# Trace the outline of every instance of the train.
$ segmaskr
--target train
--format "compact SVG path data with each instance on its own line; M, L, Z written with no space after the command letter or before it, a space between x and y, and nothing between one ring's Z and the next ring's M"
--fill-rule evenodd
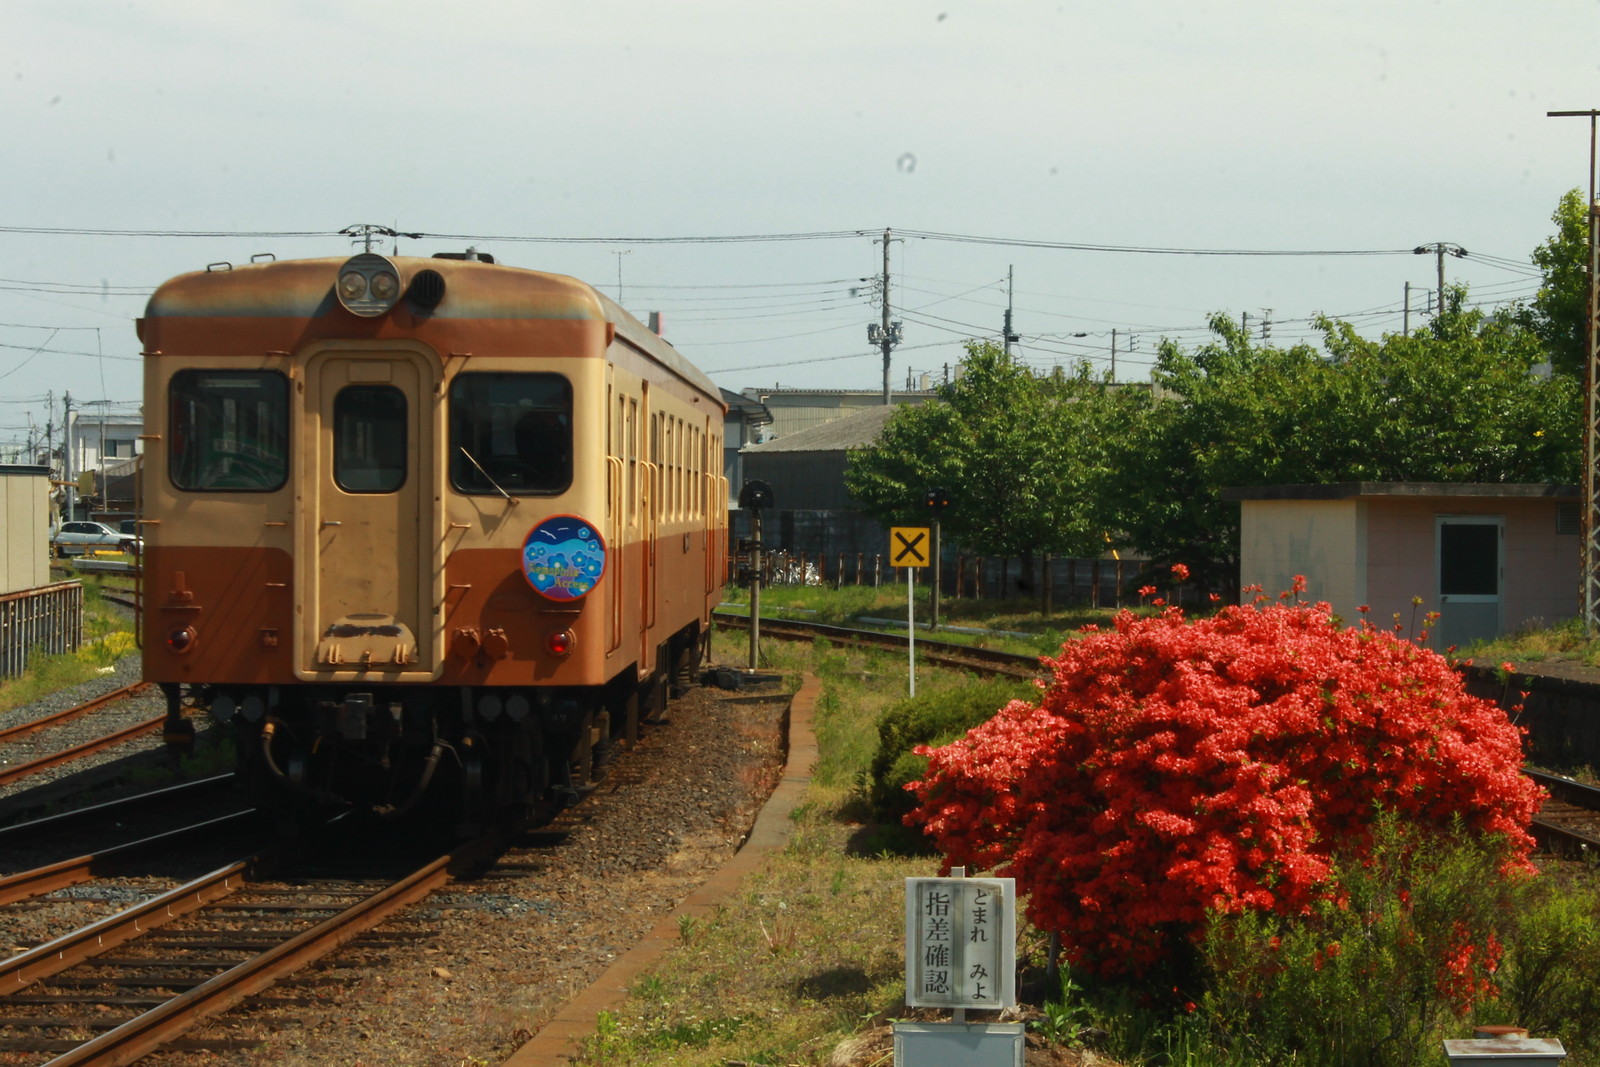
M159 285L138 322L144 377L141 642L143 675L164 693L168 743L191 745L197 712L233 731L240 777L260 801L293 816L335 808L390 818L427 811L473 827L498 818L546 820L593 789L609 757L664 711L670 694L692 684L709 655L711 620L727 565L727 483L721 465L725 405L715 384L666 341L594 287L569 276L514 267L472 250L418 257L367 251L343 257L216 263Z

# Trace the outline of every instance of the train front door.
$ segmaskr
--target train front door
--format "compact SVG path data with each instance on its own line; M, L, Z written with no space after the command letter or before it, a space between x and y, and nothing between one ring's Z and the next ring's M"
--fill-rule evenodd
M433 613L433 567L429 519L434 492L432 411L434 390L429 363L419 352L387 349L327 350L308 361L304 395L303 496L299 503L297 579L300 617L296 657L301 678L355 675L375 683L435 676L438 669Z

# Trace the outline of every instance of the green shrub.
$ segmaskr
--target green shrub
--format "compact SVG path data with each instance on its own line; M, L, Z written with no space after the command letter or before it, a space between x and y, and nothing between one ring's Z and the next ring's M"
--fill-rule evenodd
M1361 860L1340 857L1333 872L1341 896L1316 903L1310 915L1288 916L1251 912L1213 918L1203 946L1205 990L1194 1010L1219 1046L1253 1063L1291 1062L1309 1067L1405 1067L1430 1061L1444 1038L1468 1036L1467 1020L1482 1022L1480 1007L1496 1003L1498 970L1515 955L1518 939L1511 929L1537 877L1523 870L1504 871L1504 842L1460 829L1453 833L1406 826L1391 816L1379 819L1370 855Z
M1575 881L1549 876L1537 879L1519 895L1505 934L1505 958L1495 978L1500 997L1479 1007L1474 1017L1475 1022L1512 1024L1528 1028L1533 1035L1560 1037L1573 1062L1593 1063L1600 1057L1600 928L1600 917L1589 876Z
M927 759L911 751L918 745L944 745L994 716L997 711L1013 699L1037 699L1038 689L1027 681L997 678L934 691L899 701L886 709L877 722L878 744L868 771L867 792L874 820L897 825L914 804L914 797L903 788L908 782L920 779L926 773Z

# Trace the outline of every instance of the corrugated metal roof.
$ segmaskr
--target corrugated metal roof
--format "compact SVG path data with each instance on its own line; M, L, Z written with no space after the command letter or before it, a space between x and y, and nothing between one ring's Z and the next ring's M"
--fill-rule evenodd
M876 440L889 417L898 409L899 405L884 405L863 410L762 444L746 446L740 452L836 452L869 446Z

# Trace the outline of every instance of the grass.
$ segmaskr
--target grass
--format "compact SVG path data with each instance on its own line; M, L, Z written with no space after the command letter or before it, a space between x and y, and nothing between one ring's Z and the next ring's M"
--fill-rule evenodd
M906 663L900 654L847 650L821 640L809 646L770 641L762 645L767 666L797 685L803 672L815 674L823 685L815 719L820 758L789 844L712 915L680 926L678 944L615 1011L604 1014L579 1063L628 1067L721 1067L726 1064L822 1064L838 1044L904 1013L904 879L937 873L937 858L908 856L878 846L889 838L870 823L865 786L881 714L907 695ZM1019 928L1024 997L1045 1013L1032 1027L1043 1036L1070 1037L1091 1020L1106 1032L1109 1048L1136 1049L1131 1061L1209 1067L1236 1067L1250 1057L1217 1047L1201 1029L1156 1017L1138 1004L1098 1000L1093 1008L1075 990L1048 1003L1036 983L1045 941L1036 931ZM903 589L780 587L763 591L763 615L797 617L848 625L865 618L904 618ZM940 605L943 623L1027 634L1036 652L1088 622L1103 622L1114 612L1071 609L1045 619L1033 604L954 601ZM1521 636L1515 646L1471 651L1482 663L1503 658L1533 662L1542 641L1551 656L1583 657L1582 634L1559 630ZM969 683L964 677L926 668L917 675L918 696ZM729 601L748 603L730 590Z
M1600 669L1600 638L1587 633L1581 619L1570 619L1549 628L1531 628L1488 642L1480 642L1459 653L1482 664L1497 664L1508 660L1518 666L1540 663L1572 663Z
M587 1064L716 1067L733 1062L769 1064L826 1063L835 1044L900 1012L904 1001L904 880L937 873L938 861L931 856L909 857L878 849L875 830L866 820L865 775L877 746L877 717L907 694L906 664L899 654L841 649L821 640L810 646L773 641L764 645L767 663L795 688L806 671L818 677L823 687L814 716L820 756L806 798L795 815L791 841L711 916L680 925L678 943L654 972L637 982L624 1006L604 1014L581 1062ZM918 695L971 683L964 675L930 669L918 672ZM852 611L877 612L883 603L854 595ZM1043 941L1029 938L1037 953Z

